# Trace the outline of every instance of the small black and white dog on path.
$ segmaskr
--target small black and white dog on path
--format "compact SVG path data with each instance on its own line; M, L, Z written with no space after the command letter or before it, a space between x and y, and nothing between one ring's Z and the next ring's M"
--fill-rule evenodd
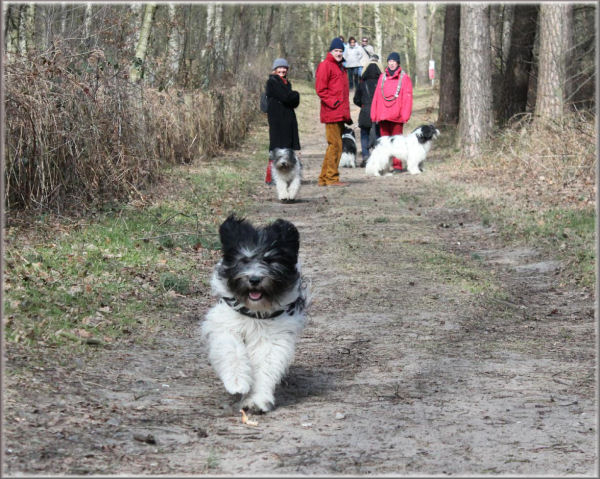
M440 134L439 130L432 124L418 126L408 135L383 136L378 139L376 144L367 161L365 172L367 176L379 176L391 174L392 158L395 157L399 158L406 167L410 174L419 174L422 170L422 165L434 141Z
M294 201L300 188L301 182L302 165L295 152L289 148L274 148L270 153L270 160L272 160L272 165L271 169L272 175L277 191L278 199L283 202L290 202Z
M344 127L342 135L342 154L340 160L339 167L347 167L356 168L356 158L357 148L355 135L354 130L348 127Z
M230 394L243 394L240 407L266 413L275 405L274 390L284 376L293 359L296 342L305 325L309 296L308 288L302 278L298 261L299 245L299 233L295 226L287 220L279 219L264 227L255 228L250 222L231 214L220 227L219 233L222 245L222 257L215 267L211 281L212 291L219 301L208 312L201 326L202 337L207 344L209 361Z

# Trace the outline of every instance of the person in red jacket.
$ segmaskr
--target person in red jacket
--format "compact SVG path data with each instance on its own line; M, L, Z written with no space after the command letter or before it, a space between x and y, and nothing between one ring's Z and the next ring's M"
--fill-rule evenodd
M345 123L352 124L350 112L349 91L349 85L346 71L342 65L344 45L339 37L333 39L330 45L329 52L326 57L319 65L316 72L315 90L321 101L320 121L325 124L326 137L328 144L318 182L318 186L347 186L348 183L339 182L339 164L342 152L342 133Z
M388 66L380 76L371 106L371 121L379 123L381 136L390 136L403 134L403 126L410 118L412 111L413 96L411 79L409 75L402 71L400 64L400 55L396 52L391 52L387 59ZM402 171L402 164L400 159L393 157L393 170Z

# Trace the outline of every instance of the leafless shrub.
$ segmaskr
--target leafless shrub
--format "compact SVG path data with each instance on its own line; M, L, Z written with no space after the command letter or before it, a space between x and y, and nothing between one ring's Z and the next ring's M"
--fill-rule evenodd
M9 214L22 209L45 208L60 211L77 206L94 206L107 201L119 201L127 198L159 177L161 167L168 163L181 163L216 154L220 148L235 146L243 139L249 124L258 110L255 99L241 86L231 84L212 91L179 91L163 92L130 83L118 65L111 64L99 49L77 54L57 48L33 58L12 60L5 67L6 103L5 205Z

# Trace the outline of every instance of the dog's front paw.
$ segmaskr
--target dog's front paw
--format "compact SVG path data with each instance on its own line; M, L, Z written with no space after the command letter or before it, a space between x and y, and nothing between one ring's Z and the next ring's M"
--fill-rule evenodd
M228 393L233 394L245 394L249 392L251 388L250 378L247 378L240 375L230 375L222 378L224 386Z
M256 396L252 396L242 401L241 406L244 410L255 412L265 413L271 411L274 407L274 400L267 399L263 398L257 398Z

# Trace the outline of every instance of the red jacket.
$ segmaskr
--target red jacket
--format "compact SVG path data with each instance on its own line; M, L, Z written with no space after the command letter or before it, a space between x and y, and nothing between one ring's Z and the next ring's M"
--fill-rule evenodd
M403 77L400 90L397 98L394 98L400 77L401 68L397 69L391 77L389 73L389 68L386 68L379 78L371 107L371 120L377 122L385 120L397 123L406 123L410 118L412 111L413 96L412 91L412 83L409 74L404 74ZM382 93L382 82L385 77L385 81Z
M321 98L321 102L320 119L321 123L332 123L342 121L346 122L351 121L349 95L349 85L346 70L328 53L326 57L319 65L316 72L316 78L315 87L317 95Z

